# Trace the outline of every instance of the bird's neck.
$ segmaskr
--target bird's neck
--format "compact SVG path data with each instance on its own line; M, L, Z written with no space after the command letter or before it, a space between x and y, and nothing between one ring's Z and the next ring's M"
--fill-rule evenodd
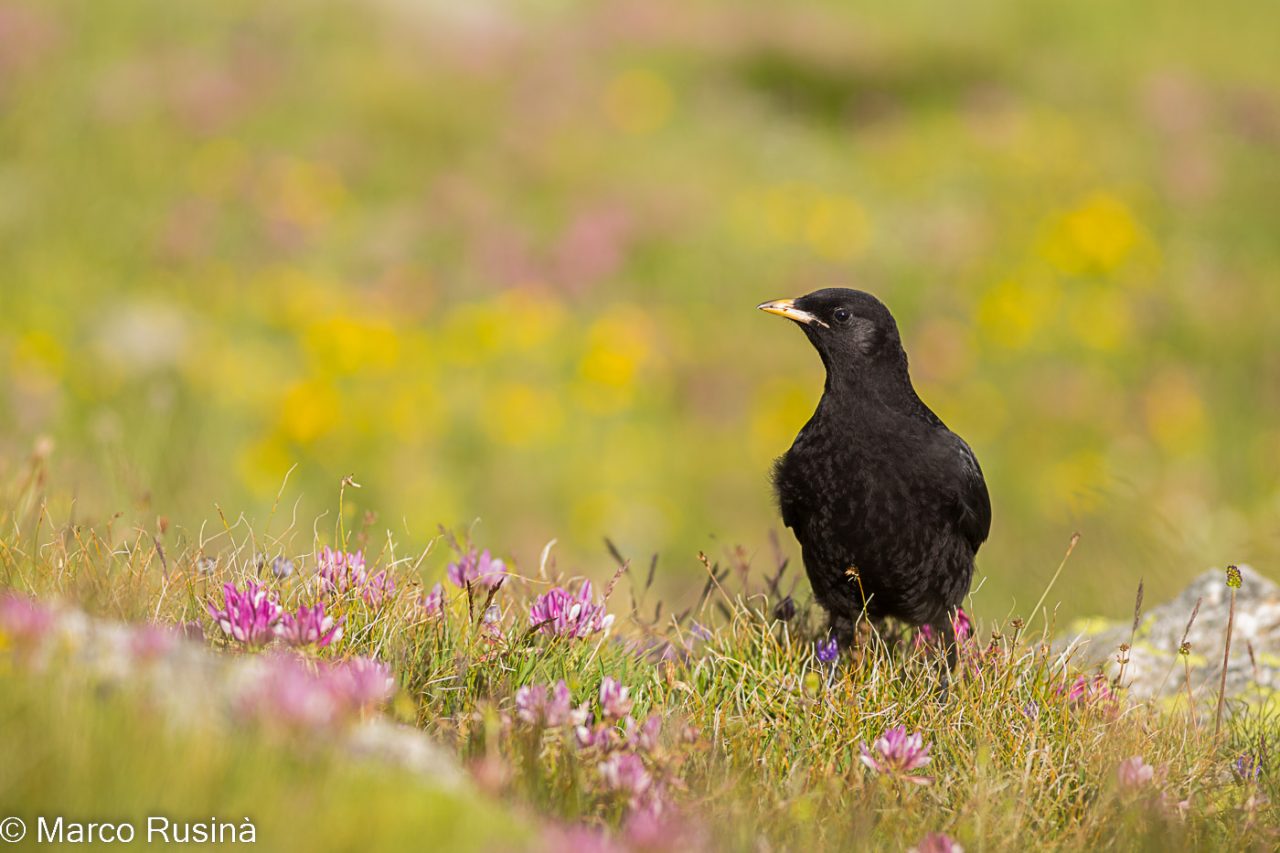
M913 388L905 358L881 363L841 369L828 365L823 405L831 415L847 420L864 421L876 421L884 418L913 417L927 417L932 415Z

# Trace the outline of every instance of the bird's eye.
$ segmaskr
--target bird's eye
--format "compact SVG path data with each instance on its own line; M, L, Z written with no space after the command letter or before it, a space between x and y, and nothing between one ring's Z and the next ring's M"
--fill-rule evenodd
M848 309L842 308L837 308L832 315L836 323L843 325L848 323L852 318L852 314Z

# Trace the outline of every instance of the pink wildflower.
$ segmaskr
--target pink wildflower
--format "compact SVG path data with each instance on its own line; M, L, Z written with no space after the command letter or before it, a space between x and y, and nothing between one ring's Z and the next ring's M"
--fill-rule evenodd
M243 593L230 583L225 584L223 589L224 609L218 610L211 602L207 606L208 610L226 636L249 646L262 646L271 640L283 611L267 591L255 581L249 580Z
M370 608L379 608L392 598L396 588L394 580L386 570L381 570L372 575L368 573L363 552L346 553L325 547L317 555L317 573L322 591L331 595L342 595L354 590Z
M362 710L379 705L386 701L395 690L395 680L388 665L371 658L356 657L328 667L322 674L324 681L331 694L344 706L354 711Z
M1122 761L1118 767L1117 775L1120 786L1125 789L1136 790L1143 788L1150 784L1155 779L1155 769L1146 763L1141 756L1135 756Z
M332 549L326 546L316 555L317 565L317 575L322 589L328 594L342 594L353 588L363 587L367 577L363 552L348 553Z
M615 752L606 760L598 765L600 776L607 788L628 794L633 800L639 800L649 791L653 784L653 780L640 757L634 753L624 752Z
M129 639L130 652L136 660L145 662L154 661L167 655L177 641L179 636L178 632L172 627L155 624L145 624L138 627L131 632Z
M248 692L241 697L239 707L242 713L268 723L279 724L292 728L320 728L334 723L340 715L340 708L333 692L303 661L291 655L277 654L264 657L268 669Z
M293 646L304 646L313 645L319 648L324 648L340 640L343 635L345 616L336 621L330 616L325 615L324 603L318 603L311 607L301 606L296 616L286 613L282 617L276 633L287 643Z
M591 582L584 579L576 595L556 586L538 597L530 608L530 623L542 633L582 639L594 633L607 630L613 623L613 616L605 612L605 604L594 604Z
M957 607L951 618L956 647L963 647L972 636L972 623L970 618L962 608ZM920 626L917 630L913 643L914 648L918 650L937 643L937 633L932 626L926 624Z
M924 744L921 732L907 735L905 726L900 725L887 730L875 741L869 750L865 744L860 745L862 763L875 773L898 777L906 781L921 785L928 784L931 780L926 777L908 774L927 765L931 760L928 754L931 747Z
M549 853L625 853L626 849L616 843L602 830L588 826L576 825L568 827L554 827L546 832L543 841L543 849Z
M935 832L926 835L908 853L964 853L962 846L945 833Z
M472 549L461 555L459 559L447 565L447 576L452 583L460 588L466 588L468 584L494 588L507 577L507 569L504 561L492 557L487 549L478 554Z
M515 698L518 719L530 724L556 727L567 725L580 726L585 722L587 715L585 707L573 708L571 695L565 680L561 680L550 690L544 685L529 685L518 689Z
M1080 674L1070 685L1060 686L1057 690L1058 695L1064 695L1069 703L1077 707L1081 706L1112 702L1115 698L1106 677L1099 672L1092 679Z
M627 741L633 748L643 752L652 752L658 748L661 729L661 718L655 715L647 718L643 725L637 726L634 720L628 716L625 722Z
M442 583L436 583L429 592L420 598L419 603L425 615L429 618L434 618L439 616L443 613L444 593L444 589Z
M633 703L629 696L629 689L611 677L605 676L600 685L599 696L600 707L604 717L619 720L627 716L630 712Z
M39 644L55 625L54 611L49 607L36 600L23 595L11 594L0 595L0 630L18 645L33 646Z
M396 587L394 580L387 570L381 570L368 578L361 588L360 594L363 601L371 608L379 608L393 597Z

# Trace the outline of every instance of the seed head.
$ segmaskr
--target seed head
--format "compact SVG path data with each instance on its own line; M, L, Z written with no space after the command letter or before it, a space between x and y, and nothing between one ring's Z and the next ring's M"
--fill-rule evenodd
M1242 576L1239 568L1235 565L1229 565L1226 570L1227 580L1227 586L1232 589L1239 589L1242 585Z

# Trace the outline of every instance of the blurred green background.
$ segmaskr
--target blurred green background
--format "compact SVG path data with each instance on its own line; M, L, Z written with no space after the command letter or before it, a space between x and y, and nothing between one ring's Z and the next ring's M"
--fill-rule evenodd
M602 535L637 557L660 551L663 583L674 595L701 585L697 554L739 543L768 563L768 531L777 526L766 475L819 397L822 367L797 329L753 310L758 301L840 284L878 293L898 315L921 396L978 451L992 489L996 526L980 560L979 608L994 616L1035 601L1075 529L1085 537L1055 593L1069 613L1123 613L1144 576L1150 602L1209 565L1248 560L1275 577L1280 544L1280 58L1280 5L1232 0L1207 7L1152 2L776 3L718 0L573 2L0 0L0 466L13 478L43 436L54 440L50 489L85 522L167 516L190 530L222 508L262 520L294 463L284 503L301 525L336 505L339 479L352 472L364 488L355 498L403 541L423 545L442 523L482 521L477 537L528 567L553 537L565 567L607 572Z

